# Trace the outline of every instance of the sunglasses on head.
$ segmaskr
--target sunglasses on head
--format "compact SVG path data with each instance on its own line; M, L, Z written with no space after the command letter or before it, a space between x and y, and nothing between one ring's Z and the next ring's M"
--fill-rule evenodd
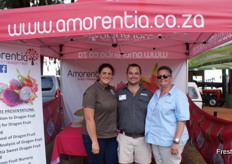
M166 79L172 75L163 74L165 75L161 75L157 76L157 79L161 79L163 77L165 79Z

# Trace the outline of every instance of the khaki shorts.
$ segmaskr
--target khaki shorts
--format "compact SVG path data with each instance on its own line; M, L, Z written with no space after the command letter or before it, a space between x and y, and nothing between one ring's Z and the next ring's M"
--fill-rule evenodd
M182 154L185 144L180 144L178 150L179 153L176 155L172 155L171 152L171 147L169 146L163 146L153 145L152 143L152 149L154 157L155 158L156 164L179 164L181 162L182 158L181 154Z
M117 137L118 145L118 155L119 163L130 163L134 162L142 164L147 164L151 163L151 158L152 154L151 152L151 148L150 144L146 143L144 137L135 138L129 137L123 134L119 133Z

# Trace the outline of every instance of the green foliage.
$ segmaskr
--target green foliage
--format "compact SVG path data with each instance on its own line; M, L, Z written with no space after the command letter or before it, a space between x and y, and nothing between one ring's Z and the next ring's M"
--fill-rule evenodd
M64 0L0 0L0 9L4 9L17 8L29 7L34 6L49 5L54 4L64 3Z

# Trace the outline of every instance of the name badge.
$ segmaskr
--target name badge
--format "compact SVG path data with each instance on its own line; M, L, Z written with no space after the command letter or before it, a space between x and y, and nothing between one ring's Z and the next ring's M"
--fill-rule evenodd
M147 93L141 93L141 96L148 96Z
M119 95L119 101L124 100L126 100L126 94L122 95Z

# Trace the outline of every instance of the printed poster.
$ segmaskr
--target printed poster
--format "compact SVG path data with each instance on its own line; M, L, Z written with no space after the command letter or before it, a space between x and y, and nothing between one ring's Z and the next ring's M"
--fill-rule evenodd
M38 47L11 44L9 43L1 43L0 46L0 164L7 164L15 163L20 164L45 164L46 162L45 154L43 114L42 109L41 87L40 66L40 51Z
M140 65L142 70L142 76L141 80L142 84L153 92L155 92L159 87L157 83L156 75L158 67L165 65L170 66L173 71L173 83L181 90L185 93L187 93L187 62L185 59L171 60L150 60L142 59L144 60L137 59L133 59L129 60L121 59L116 60L111 59L77 60L73 60L62 60L61 79L62 96L63 100L64 118L65 124L66 126L73 122L80 117L83 116L83 112L79 112L82 107L82 100L84 91L97 80L98 72L97 74L98 68L102 63L111 63L115 70L115 74L111 83L110 84L116 89L127 83L126 74L126 70L128 65L132 63L136 63Z

